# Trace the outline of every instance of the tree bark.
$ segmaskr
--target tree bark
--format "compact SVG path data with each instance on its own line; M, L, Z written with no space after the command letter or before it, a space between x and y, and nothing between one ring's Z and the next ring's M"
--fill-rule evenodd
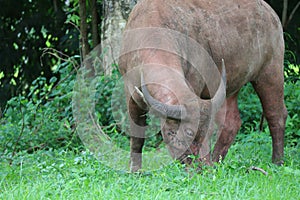
M283 3L282 18L282 26L285 27L286 22L287 18L287 14L288 4L288 0L284 0Z
M81 42L82 64L84 70L84 74L83 74L86 78L90 78L94 76L95 74L95 70L93 64L93 59L92 57L88 57L88 55L90 52L90 46L88 42L88 27L87 20L86 5L87 1L85 0L79 0L79 6L80 26L80 34L81 38L80 42Z
M91 24L92 22L92 35L93 47L96 47L99 43L100 45L100 38L98 28L98 21L99 17L97 11L97 5L96 0L90 0L91 9L92 19Z
M86 6L86 0L79 0L79 8L80 26L81 46L82 56L83 60L84 60L90 51L90 48L88 42L88 32L87 27Z
M57 12L58 10L57 4L57 0L53 0L54 11Z
M105 69L106 74L110 74L111 70L112 64L114 64L117 59L118 53L120 46L120 40L128 18L129 14L134 6L139 0L121 0L117 1L113 0L107 0L103 2L103 14L104 18L102 22L102 28L101 41L102 49L106 49L106 55L103 59L103 65Z

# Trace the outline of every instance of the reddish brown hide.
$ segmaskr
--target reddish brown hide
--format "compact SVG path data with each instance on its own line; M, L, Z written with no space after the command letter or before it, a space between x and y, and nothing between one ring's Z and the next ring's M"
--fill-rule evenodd
M200 160L207 162L223 160L241 125L237 102L238 92L245 83L251 82L261 101L264 114L268 122L272 137L273 147L272 159L275 164L283 164L284 132L287 113L283 98L283 61L284 47L283 34L280 22L274 11L263 0L142 0L136 6L131 13L125 30L122 53L119 62L119 68L125 79L129 115L131 122L131 170L136 171L140 169L142 164L142 152L146 122L145 114L150 108L162 121L161 127L163 138L166 143L171 155L175 158L184 161L189 154L197 154ZM213 130L214 118L219 126L218 138L215 144L213 152L210 152L209 142ZM222 58L225 62L226 77L215 73L214 68L222 71ZM134 35L130 30L146 30L141 34ZM186 37L188 42L183 41L182 37L172 33L173 31L180 33ZM172 30L170 34L161 34L165 29ZM192 42L197 43L201 48L193 48ZM226 97L224 92L226 84Z

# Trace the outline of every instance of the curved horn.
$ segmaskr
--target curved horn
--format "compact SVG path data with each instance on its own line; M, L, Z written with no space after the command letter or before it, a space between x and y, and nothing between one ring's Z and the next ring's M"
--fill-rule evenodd
M187 116L185 107L182 105L168 105L161 102L152 97L147 88L144 82L144 79L142 71L141 74L141 87L144 98L145 99L147 104L153 109L155 113L162 116L180 120L186 118L186 116Z
M222 59L222 73L220 83L218 90L217 90L215 95L212 99L213 108L213 112L216 113L222 105L226 97L226 71L225 66L224 59Z

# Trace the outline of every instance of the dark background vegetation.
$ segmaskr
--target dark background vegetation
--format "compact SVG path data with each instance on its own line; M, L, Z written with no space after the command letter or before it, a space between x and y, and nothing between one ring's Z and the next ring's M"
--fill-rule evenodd
M80 141L75 133L75 127L71 108L72 95L76 74L76 70L85 54L81 48L85 41L79 39L83 32L82 27L86 26L86 42L91 47L97 44L93 30L97 22L98 38L101 32L101 22L105 15L102 9L106 1L56 0L20 0L16 1L0 0L0 62L0 154L12 157L16 152L24 150L30 152L40 149L66 147L71 148L80 146ZM284 0L271 0L267 1L275 10L281 19L286 10L286 20L283 22L284 26L286 46L285 71L286 85L286 102L289 112L286 138L289 145L298 145L300 136L300 122L299 118L300 108L299 104L300 100L299 67L300 59L300 8L289 18L298 4L299 0L288 0L288 7L284 9ZM244 124L241 132L246 133L259 128L260 124L261 110L259 102L251 87L247 85L240 96L240 108ZM105 91L105 95L99 97L98 111L100 124L105 127L114 123L109 111L110 103L110 95L115 83L108 77L102 77L98 90ZM86 13L82 12L82 3L86 4ZM111 132L118 131L117 127L110 127ZM93 11L97 12L95 16ZM85 20L81 20L83 16Z

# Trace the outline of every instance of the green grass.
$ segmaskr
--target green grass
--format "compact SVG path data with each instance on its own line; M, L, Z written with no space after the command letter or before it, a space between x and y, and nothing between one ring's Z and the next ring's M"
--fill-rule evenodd
M160 170L138 174L132 174L111 169L102 164L89 153L85 152L76 153L69 151L56 150L40 151L33 154L20 153L15 158L10 166L8 160L2 158L0 164L0 199L40 199L138 199L235 199L299 199L300 195L300 147L286 147L285 165L281 168L270 163L271 155L271 146L270 137L265 133L253 133L239 139L231 148L224 162L219 164L214 168L206 167L201 173L186 172L182 165L174 163ZM252 165L263 169L268 172L267 176L259 171L248 170Z

